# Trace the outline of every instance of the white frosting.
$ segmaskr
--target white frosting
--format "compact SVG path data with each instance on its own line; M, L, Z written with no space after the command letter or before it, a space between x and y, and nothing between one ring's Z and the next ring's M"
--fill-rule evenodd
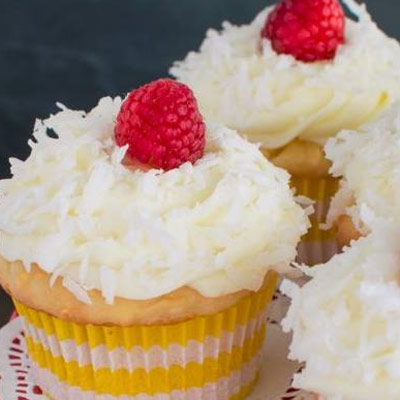
M394 100L400 98L400 47L397 41L389 38L379 30L364 8L351 0L346 1L360 18L358 22L346 19L346 43L340 47L335 58L327 62L304 63L286 55L279 55L272 49L268 40L261 41L260 32L268 14L272 8L264 9L250 25L235 26L225 22L221 33L210 29L198 52L190 52L184 61L178 62L171 69L171 74L190 86L194 91L203 113L208 119L218 121L247 135L251 141L262 143L267 148L281 147L297 137L322 144L341 129L352 129L373 118Z
M356 242L342 254L336 256L324 265L315 267L310 270L313 279L301 288L288 281L283 282L282 290L293 299L287 315L282 324L285 331L294 331L289 357L306 363L304 370L295 377L293 385L323 395L322 399L339 400L398 400L400 396L400 247L399 243L400 231L389 227L381 227L372 234Z
M63 277L64 286L84 302L90 301L84 290L95 288L100 290L110 304L116 296L131 299L149 299L163 294L188 284L207 296L217 296L243 289L257 290L268 270L286 271L296 254L296 244L309 225L306 213L295 201L288 183L288 174L269 163L255 146L247 142L234 132L219 125L207 124L207 145L204 157L194 165L187 163L178 168L167 172L129 168L122 164L126 148L118 148L113 141L114 122L121 104L121 99L104 98L89 114L66 109L44 121L37 121L31 146L33 151L26 161L11 159L13 178L0 182L0 252L8 261L21 260L28 269L33 262L52 275L52 282L58 276ZM58 134L57 140L47 136L48 127Z
M333 163L331 171L334 176L344 176L341 188L333 201L329 216L329 222L335 220L338 215L347 213L352 216L355 224L362 232L367 233L376 220L383 219L394 222L400 223L400 103L396 103L391 109L386 112L375 122L364 126L355 131L343 131L335 138L330 139L324 148L327 156Z

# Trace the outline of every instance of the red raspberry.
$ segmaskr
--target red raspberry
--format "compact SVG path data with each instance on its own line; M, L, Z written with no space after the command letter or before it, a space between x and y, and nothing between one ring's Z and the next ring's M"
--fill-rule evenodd
M191 90L185 85L170 79L161 79L152 82L130 92L123 104L117 118L115 129L115 139L118 146L130 145L127 152L128 157L155 168L161 168L165 170L176 168L188 161L193 163L203 156L205 144L205 125L198 108L197 102Z
M310 62L333 59L340 44L344 43L345 39L345 18L343 9L338 0L282 0L269 15L261 32L261 37L270 39L274 50L279 54L289 54L293 56L298 60L306 62Z

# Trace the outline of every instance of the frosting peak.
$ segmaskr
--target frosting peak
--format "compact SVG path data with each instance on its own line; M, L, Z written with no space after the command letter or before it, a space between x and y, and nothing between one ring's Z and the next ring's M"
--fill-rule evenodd
M125 166L123 160L127 147L119 148L113 140L115 119L121 105L121 99L104 98L89 114L65 109L44 121L37 121L31 146L33 151L26 161L11 160L12 178L0 182L0 254L9 261L21 260L27 269L34 262L54 278L61 275L67 288L75 290L83 302L85 289L100 289L110 304L116 296L131 299L152 298L186 285L191 286L207 296L217 296L243 289L258 290L268 269L284 271L295 256L297 243L308 227L308 220L304 211L295 201L288 184L288 175L265 160L257 148L229 129L213 124L207 124L207 145L204 156L193 165L188 163L167 172L153 169L145 171ZM58 138L48 137L48 129L52 129Z
M365 233L378 221L382 219L400 223L400 175L399 171L400 159L400 103L396 103L393 107L386 112L375 122L361 127L355 131L343 131L335 138L330 139L325 147L326 157L332 161L331 171L334 175L343 177L341 189L335 197L329 215L330 223L339 215L347 213L351 215L357 227Z
M292 298L292 303L283 324L285 331L293 330L293 336L289 357L306 363L303 371L295 377L293 385L320 394L322 399L337 400L398 400L400 395L400 267L399 229L387 225L356 242L342 254L337 255L326 264L311 268L312 280L301 288L286 280L281 289Z
M251 141L260 143L267 148L278 148L297 138L323 144L343 128L352 129L373 118L389 104L400 97L399 81L400 75L400 47L397 41L389 38L377 28L364 7L348 0L353 12L359 17L357 22L346 19L346 43L340 47L334 60L326 62L303 63L287 55L279 55L272 49L269 40L260 40L260 32L271 7L264 10L249 25L237 26L224 22L222 31L209 30L198 52L190 52L185 60L176 63L171 69L171 74L190 86L198 99L202 113L210 120L218 121L247 135Z

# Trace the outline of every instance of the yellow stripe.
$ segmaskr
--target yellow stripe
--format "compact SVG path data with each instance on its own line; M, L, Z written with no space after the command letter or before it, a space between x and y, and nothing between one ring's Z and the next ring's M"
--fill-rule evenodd
M258 377L257 375L256 377L252 382L245 386L241 387L240 391L236 394L231 396L229 400L244 400L250 393L257 383ZM46 398L47 396L49 400L55 400L53 397L46 393Z
M296 194L306 196L313 200L326 202L326 209L318 219L316 215L311 215L310 218L311 226L309 230L302 238L302 242L315 241L324 241L336 239L336 229L333 228L329 230L321 230L319 225L321 222L325 222L326 215L329 205L329 201L337 191L339 186L339 179L334 177L318 178L310 179L312 178L292 177L291 182L291 186L296 189Z
M110 394L115 396L124 395L136 395L144 393L148 395L154 395L158 393L168 393L174 390L185 390L190 388L201 387L208 383L213 383L222 378L227 377L234 371L238 370L246 363L252 360L262 347L265 335L265 324L252 338L244 342L243 347L233 347L231 353L220 353L216 359L208 358L201 364L193 362L189 363L184 367L174 365L168 368L155 368L149 371L142 369L137 369L131 372L125 369L112 370L108 368L101 368L95 371L92 366L79 366L77 362L70 362L66 363L62 357L55 357L39 343L35 343L31 338L27 337L27 345L29 356L39 367L48 369L52 373L61 381L71 386L76 386L85 391L93 391L99 394Z
M330 177L320 178L309 178L292 176L291 181L291 186L296 189L296 194L306 196L314 200L328 200L337 192L339 185L339 178Z
M78 345L88 342L91 349L100 345L106 345L109 351L121 346L128 350L136 346L140 346L147 350L152 346L157 345L165 349L171 344L175 343L184 346L191 340L203 341L205 337L212 337L219 338L223 332L232 332L240 325L245 325L260 314L270 301L275 290L278 274L270 272L268 276L268 283L265 289L257 293L248 296L229 309L214 315L199 317L178 324L151 326L130 326L132 327L83 325L61 320L39 311L30 308L14 300L18 312L33 326L44 331L48 336L53 335L60 341L71 339Z

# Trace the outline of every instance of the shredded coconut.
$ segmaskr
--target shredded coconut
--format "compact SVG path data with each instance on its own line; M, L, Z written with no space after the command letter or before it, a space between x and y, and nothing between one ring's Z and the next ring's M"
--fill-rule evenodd
M343 128L354 128L378 115L387 105L400 98L400 47L397 41L389 38L377 27L364 7L353 1L347 0L348 5L357 17L357 21L346 19L346 43L340 47L335 59L327 62L305 63L296 60L291 56L278 54L272 49L268 40L261 41L260 33L271 7L266 8L249 25L235 26L227 22L223 24L221 33L210 28L198 52L190 52L185 60L176 62L170 71L172 75L190 86L194 91L204 115L210 120L218 121L247 135L251 141L261 143L268 148L281 147L297 137L323 144Z
M312 268L313 279L300 288L292 282L285 281L281 289L293 300L287 315L282 324L285 331L294 331L289 357L305 363L305 369L295 377L294 386L322 394L324 399L357 400L398 400L400 396L400 263L399 228L390 226L386 223L379 225L373 233L355 243L342 254L337 255L326 264Z
M67 276L63 278L63 286L67 289L80 301L86 304L90 304L92 303L90 298L87 293L87 291L76 282L72 279Z
M391 109L386 112L375 122L364 126L355 131L343 131L335 138L330 139L325 146L326 155L332 162L331 172L336 176L343 176L343 182L340 190L333 200L329 217L330 221L334 220L338 215L346 213L352 217L355 225L365 232L369 231L376 220L383 218L395 222L400 222L400 103L396 103Z
M307 214L296 202L289 186L289 175L267 161L255 145L248 143L233 131L216 124L207 124L207 145L204 157L194 165L188 163L168 172L134 170L121 164L127 148L118 148L113 141L114 122L121 105L121 99L104 98L90 113L65 109L43 121L36 121L31 156L25 161L11 160L13 178L0 181L0 253L9 261L21 260L28 270L33 262L53 276L53 282L59 276L68 278L65 284L81 301L87 300L80 289L100 289L109 304L117 296L130 299L146 299L156 297L188 284L207 296L217 296L243 289L258 290L268 269L287 271L296 254L296 245L309 226ZM50 138L46 131L52 128L59 138Z

